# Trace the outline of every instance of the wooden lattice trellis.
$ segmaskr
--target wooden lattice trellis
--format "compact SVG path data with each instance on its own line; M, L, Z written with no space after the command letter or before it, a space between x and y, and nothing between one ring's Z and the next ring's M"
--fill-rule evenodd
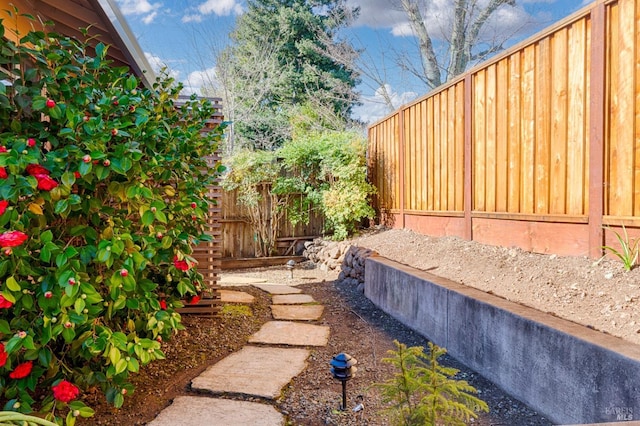
M222 189L217 180L214 186L209 187L208 195L212 202L209 207L207 233L212 237L212 241L202 243L194 248L193 256L198 262L198 272L203 275L205 288L202 299L196 304L188 305L178 311L183 314L197 314L203 316L212 316L219 312L221 305L218 281L220 270L220 262L222 246L222 236L220 219L222 214L221 205ZM216 107L215 111L211 118L204 124L203 131L207 132L212 130L222 123L223 118L221 99L217 98L207 98ZM221 160L220 153L216 153L206 159L211 167ZM178 102L184 102L190 98L181 96Z

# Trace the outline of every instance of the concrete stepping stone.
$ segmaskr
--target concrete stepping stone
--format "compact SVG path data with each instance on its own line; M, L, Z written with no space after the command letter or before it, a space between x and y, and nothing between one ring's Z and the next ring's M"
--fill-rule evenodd
M172 404L161 412L148 426L177 426L181 425L198 426L210 426L214 424L221 426L254 425L259 426L279 426L284 425L285 419L275 408L269 405L259 403L203 397L179 396L174 400Z
M285 294L283 295L274 295L272 299L272 304L277 305L295 304L299 304L314 303L315 301L312 296L304 294Z
M236 393L274 399L279 396L283 387L304 370L310 351L302 348L277 348L246 346L239 351L228 356L212 366L192 381L191 389L219 393ZM235 423L239 424L253 424L251 423ZM211 416L210 421L215 418Z
M326 346L329 336L330 327L284 321L269 321L262 326L260 330L249 338L249 343L272 344L277 344L297 346Z
M273 318L277 320L287 320L312 321L319 320L321 317L323 312L324 306L320 305L272 305L271 308Z
M226 303L238 303L251 304L255 302L255 297L246 292L220 289L219 293L221 296L221 302Z
M302 290L297 288L286 285L270 284L253 284L253 286L258 288L270 294L275 295L297 294L302 293Z
M218 279L217 283L222 286L243 286L255 284L260 283L265 283L268 281L265 279L244 276L230 275L223 275Z

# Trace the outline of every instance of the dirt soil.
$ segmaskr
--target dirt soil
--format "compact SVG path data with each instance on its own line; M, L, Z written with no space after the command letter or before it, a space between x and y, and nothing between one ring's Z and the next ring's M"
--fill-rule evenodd
M386 257L495 294L621 337L633 343L640 343L640 318L637 302L640 297L640 271L625 272L619 262L606 259L595 261L585 258L538 255L515 249L487 246L454 238L432 238L407 231L390 230L365 234L353 240L354 244L371 248ZM287 386L274 405L287 416L289 425L389 425L378 391L371 385L389 378L393 371L382 360L396 339L410 346L426 346L426 340L379 310L353 286L336 281L337 271L325 272L307 263L294 271L294 280L289 280L287 271L280 267L225 272L225 274L257 277L297 285L325 306L325 313L319 323L331 327L328 347L313 349L307 369ZM142 425L150 421L177 396L192 394L189 385L191 380L209 366L246 344L248 337L270 318L269 295L253 287L233 288L246 291L257 297L248 314L232 304L217 318L184 317L186 330L162 345L168 359L148 365L134 380L136 392L126 399L124 407L118 411L110 408L98 392L85 396L85 401L97 410L96 416L81 424L116 425ZM491 411L472 423L483 425L550 425L549 421L507 395L481 376L445 355L443 363L460 369L459 378L468 381L479 390L479 396L489 404ZM329 373L331 357L345 351L358 360L358 373L348 384L348 411L340 411L341 387ZM354 413L351 409L361 402L365 409Z
M403 230L389 230L382 232L370 233L353 240L354 244L374 249L381 255L397 261L502 297L619 337L636 344L640 344L640 267L626 272L620 261L607 258L596 260L580 257L534 254L515 248L508 248L485 245L452 237L434 238Z

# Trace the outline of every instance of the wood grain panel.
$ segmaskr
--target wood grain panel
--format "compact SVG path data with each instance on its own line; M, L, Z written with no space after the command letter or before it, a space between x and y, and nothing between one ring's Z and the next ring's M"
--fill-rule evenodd
M526 213L530 214L535 212L535 188L536 166L534 153L536 144L535 134L536 124L536 117L535 113L536 109L537 90L536 81L536 46L532 45L523 48L522 75L522 110L521 133L521 202L520 213Z
M508 74L509 70L508 65L508 59L504 59L496 64L495 87L495 115L494 119L496 152L495 161L496 178L495 183L495 212L507 212L508 198L508 163L509 147L507 139L508 131Z
M521 102L522 84L521 51L509 57L509 81L507 97L508 97L508 119L507 148L508 152L507 156L508 168L507 177L508 181L507 196L508 200L507 205L507 211L512 212L520 212L521 200L520 201L521 173L522 166L521 161L521 144L522 110L523 106Z
M568 65L567 61L568 45L568 29L562 29L554 34L551 40L551 86L550 119L551 123L550 138L549 209L549 214L565 214L566 187L567 183L566 177L567 157L567 97Z
M486 104L485 82L486 70L479 70L475 76L474 81L473 118L474 137L473 146L474 146L473 153L473 209L477 211L486 211L486 173L487 169L486 164L486 122L485 118Z
M549 197L550 145L549 141L550 129L550 108L551 86L551 71L550 42L549 38L541 39L536 48L536 90L535 123L535 181L534 185L535 213L542 214L549 214Z

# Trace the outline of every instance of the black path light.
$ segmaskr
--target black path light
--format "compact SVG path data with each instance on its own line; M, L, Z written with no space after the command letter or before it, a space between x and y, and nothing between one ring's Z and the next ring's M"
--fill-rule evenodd
M335 356L334 356L330 363L331 367L331 373L335 379L341 381L342 385L342 410L346 410L346 382L354 376L357 370L354 364L357 364L357 360L351 356L345 353L341 353Z

